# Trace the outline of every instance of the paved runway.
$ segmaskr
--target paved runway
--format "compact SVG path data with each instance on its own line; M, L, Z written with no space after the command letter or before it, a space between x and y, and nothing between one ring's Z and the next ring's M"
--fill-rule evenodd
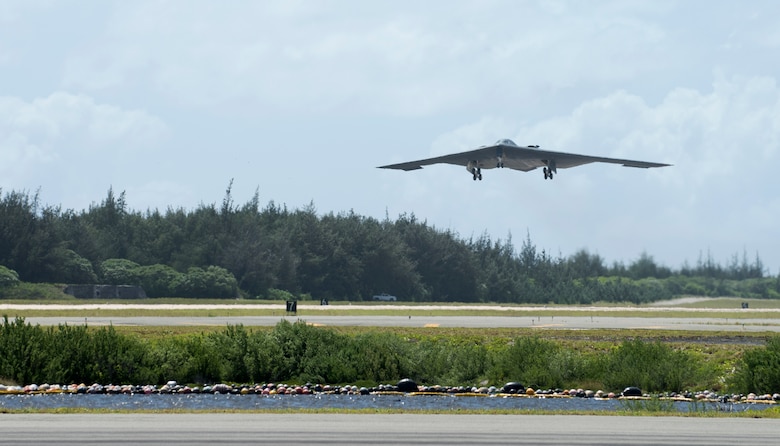
M159 445L263 444L284 445L499 445L533 444L538 445L716 445L743 446L776 444L780 423L779 419L657 417L504 415L330 414L217 414L26 414L0 415L0 445L82 445L86 444Z
M314 314L299 316L191 317L32 317L24 319L34 325L56 325L60 324L77 325L86 323L91 326L109 325L120 326L221 326L241 324L245 326L272 326L284 319L292 322L302 320L312 324L326 326L435 327L496 328L501 327L517 328L592 329L600 328L613 329L654 329L738 332L780 332L780 319L763 318L743 319L709 318L674 318L617 317L545 316L540 317L522 316L329 316Z

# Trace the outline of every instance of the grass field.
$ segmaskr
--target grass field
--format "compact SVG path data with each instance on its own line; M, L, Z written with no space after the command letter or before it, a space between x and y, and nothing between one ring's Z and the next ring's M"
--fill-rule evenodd
M769 319L780 318L780 301L755 299L686 297L669 301L640 306L631 304L597 304L589 306L548 305L544 306L450 303L442 304L437 303L335 302L323 307L312 301L299 301L298 316L305 319L306 314L337 316L385 315L406 316L498 316L543 317L557 316L630 317L645 318L658 317L738 319L755 318ZM219 300L163 298L134 300L54 300L44 301L0 300L0 316L17 317L135 317L146 316L169 317L213 317L278 316L285 315L285 301L244 300ZM546 329L543 336L550 339L595 340L614 342L628 338L659 339L671 342L686 342L753 345L761 344L768 333L723 333L714 331L632 330L616 330L594 329L585 331ZM408 336L423 335L454 336L483 336L505 338L521 335L541 335L537 330L517 328L474 329L464 328L406 328L330 327L335 330L357 333L378 330L394 332ZM209 332L225 328L221 326L176 326L162 327L117 325L116 330L147 337ZM253 327L252 330L268 330L272 327ZM743 302L748 302L749 309L741 308Z
M574 305L518 305L439 303L333 302L325 307L305 300L298 303L299 313L317 314L335 316L387 315L414 316L516 316L547 317L551 316L658 317L701 317L731 319L762 318L780 318L780 301L757 299L719 298L682 298L674 301L655 303L651 305L616 304ZM57 316L80 317L132 317L147 316L170 317L273 316L285 314L285 301L182 299L164 298L159 299L123 300L56 300L50 301L0 300L0 314L16 317L40 317ZM743 309L741 303L748 303L749 309Z

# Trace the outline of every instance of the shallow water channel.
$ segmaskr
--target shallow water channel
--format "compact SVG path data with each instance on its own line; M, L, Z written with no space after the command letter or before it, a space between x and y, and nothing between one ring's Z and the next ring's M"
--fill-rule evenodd
M385 409L414 411L505 410L590 411L615 411L656 407L660 405L665 409L675 409L682 412L699 411L724 411L733 412L765 409L772 405L764 404L742 403L647 401L629 401L614 399L574 398L523 398L498 396L488 397L441 395L389 395L385 394L365 395L324 394L308 395L245 395L223 394L180 394L160 395L128 394L107 395L64 394L36 394L32 395L0 395L0 409L48 409L71 408L99 409L125 411L142 410L241 410L332 409Z

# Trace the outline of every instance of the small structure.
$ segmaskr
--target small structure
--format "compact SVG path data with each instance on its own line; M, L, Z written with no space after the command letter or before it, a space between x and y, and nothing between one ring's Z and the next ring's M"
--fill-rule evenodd
M66 286L64 290L65 293L81 299L141 299L148 297L141 286L128 285L82 284L72 284Z

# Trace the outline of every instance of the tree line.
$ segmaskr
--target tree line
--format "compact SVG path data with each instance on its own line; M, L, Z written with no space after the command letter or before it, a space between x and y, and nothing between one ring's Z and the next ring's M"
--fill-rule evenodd
M272 201L261 207L258 190L243 206L233 203L231 181L221 204L201 204L193 210L173 208L136 211L128 208L124 191L118 195L110 188L104 200L80 212L40 203L39 193L0 190L0 292L15 282L52 283L111 283L143 286L150 297L164 296L261 298L287 293L300 298L360 301L385 291L405 301L528 303L650 302L684 294L770 298L780 298L780 276L768 276L759 256L734 255L725 267L714 261L709 252L693 265L685 264L677 270L659 264L646 252L633 262L608 264L602 257L582 249L569 257L555 256L534 246L528 233L517 250L511 236L495 240L485 234L467 239L450 230L440 230L410 213L382 220L358 215L352 211L319 215L313 203L300 209L289 209Z

